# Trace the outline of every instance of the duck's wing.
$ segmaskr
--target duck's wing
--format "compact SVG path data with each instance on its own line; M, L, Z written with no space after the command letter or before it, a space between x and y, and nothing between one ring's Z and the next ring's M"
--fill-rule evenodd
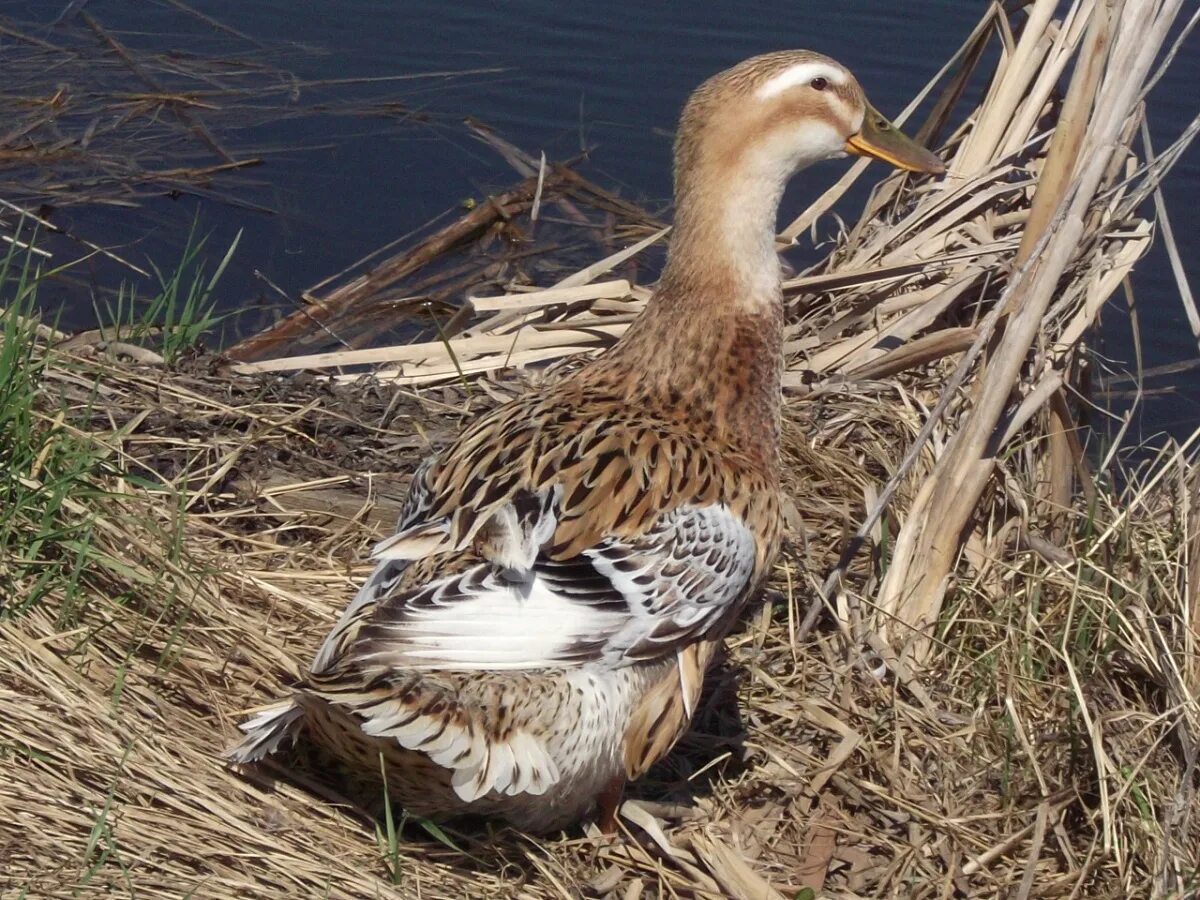
M535 579L553 594L583 608L607 610L615 614L614 624L586 657L618 664L666 657L701 638L722 632L753 586L758 543L747 522L723 502L704 505L682 505L655 518L644 532L633 536L608 538L568 560L539 559L534 567Z
M615 666L668 656L686 644L725 628L758 578L778 536L778 503L773 485L727 447L720 453L684 431L646 420L625 404L551 394L511 402L479 420L413 479L410 507L396 535L375 547L378 565L319 652L313 672L324 677L339 671L540 669L602 661Z
M311 668L317 671L328 669L334 658L341 650L348 635L354 631L365 610L374 606L378 599L394 592L408 567L408 560L387 560L376 567L343 612L333 630L320 647ZM397 534L427 522L433 499L429 479L431 473L439 458L434 455L426 459L414 473L397 522Z
M466 802L492 792L541 794L559 781L559 771L537 727L537 694L530 696L535 712L523 711L524 722L514 722L506 705L480 707L436 686L447 672L493 679L498 673L577 668L591 662L618 669L646 659L671 658L672 665L635 709L624 739L626 773L635 778L670 748L690 721L712 649L753 585L755 540L747 525L722 504L679 507L661 516L640 536L607 539L573 559L557 560L539 552L526 574L514 580L513 572L470 554L442 553L430 582L366 600L331 633L308 679L308 688L327 701L353 710L366 734L391 738L408 749L420 751L452 772L452 787ZM545 714L553 716L559 700L549 697ZM547 502L545 515L553 518L555 505Z
M424 585L377 598L327 643L341 651L326 655L333 668L352 667L361 678L398 670L490 671L559 668L600 661L616 667L672 655L690 643L723 630L751 588L757 544L747 525L723 504L679 507L657 518L643 534L626 538L608 538L574 558L557 560L538 554L527 572L516 572L485 562L447 561L455 569ZM314 673L325 677L330 666L317 666ZM545 514L553 517L553 503Z
M559 776L533 723L514 724L512 706L478 707L436 686L448 676L494 679L500 674L577 668L594 662L616 669L654 658L672 659L673 682L663 684L636 717L627 767L639 772L671 744L690 717L713 641L725 630L760 574L777 532L774 487L755 475L753 467L737 473L687 436L621 417L613 409L561 415L512 405L469 430L413 481L422 497L393 540L377 547L378 567L327 639L307 680L306 690L354 712L366 733L391 738L452 770L455 789L466 800L491 791L540 793Z

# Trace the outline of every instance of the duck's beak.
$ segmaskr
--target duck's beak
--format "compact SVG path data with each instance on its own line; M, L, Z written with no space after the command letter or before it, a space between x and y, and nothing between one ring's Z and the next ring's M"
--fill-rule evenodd
M868 102L861 130L848 139L845 148L848 153L875 158L889 163L904 170L934 174L945 173L945 165L938 157L903 134Z

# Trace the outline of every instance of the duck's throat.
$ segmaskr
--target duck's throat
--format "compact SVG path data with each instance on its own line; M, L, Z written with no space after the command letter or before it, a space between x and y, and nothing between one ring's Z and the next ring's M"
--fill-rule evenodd
M780 267L775 248L776 219L784 182L780 178L757 177L736 179L682 179L677 189L676 218L661 286L668 290L689 286L692 298L702 301L706 299L752 312L780 303Z
M715 189L695 194L681 193L668 263L653 299L619 345L607 354L612 365L628 373L627 378L636 383L632 397L663 398L687 412L687 418L705 424L746 446L769 450L777 441L781 383L783 314L779 263L774 247L774 225L780 191L746 191L740 196L718 194Z

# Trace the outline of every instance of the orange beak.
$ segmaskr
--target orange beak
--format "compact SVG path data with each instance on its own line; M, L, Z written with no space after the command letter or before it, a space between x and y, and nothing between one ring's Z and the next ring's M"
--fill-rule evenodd
M845 148L848 153L875 158L907 171L921 172L938 175L945 172L945 165L937 156L902 133L868 103L862 127L859 132L848 139Z

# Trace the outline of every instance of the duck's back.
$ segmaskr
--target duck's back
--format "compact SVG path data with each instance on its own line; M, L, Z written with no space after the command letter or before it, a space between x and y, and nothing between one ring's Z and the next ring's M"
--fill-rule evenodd
M737 449L708 443L651 403L633 405L583 379L570 379L545 391L531 393L485 415L415 475L397 535L377 547L378 565L326 640L290 707L255 719L235 759L249 760L280 745L283 733L303 730L341 757L378 771L380 752L390 763L388 785L393 798L420 815L478 813L503 817L525 829L551 829L581 816L605 786L640 774L670 749L692 716L709 659L774 553L778 532L777 488L769 472Z

